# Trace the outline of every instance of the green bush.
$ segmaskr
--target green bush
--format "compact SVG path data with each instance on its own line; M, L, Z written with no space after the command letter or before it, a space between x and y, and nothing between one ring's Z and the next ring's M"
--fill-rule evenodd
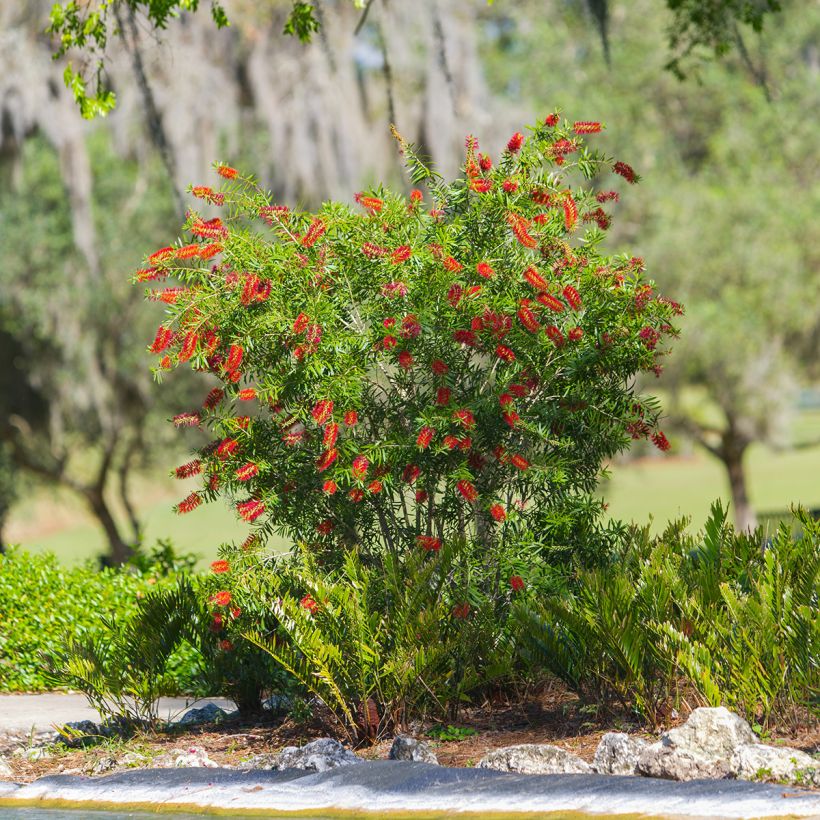
M807 709L817 713L820 687L820 618L818 607L818 577L820 573L820 524L798 510L798 534L783 524L773 539L766 540L761 529L752 535L735 532L727 522L725 509L716 504L702 534L689 535L683 521L670 525L660 538L649 537L648 530L633 530L606 565L594 569L575 567L573 581L563 594L537 603L525 602L516 609L521 657L533 668L550 670L588 701L604 706L614 703L634 708L653 723L659 715L659 707L681 683L694 688L706 704L727 706L764 725L773 714L787 721Z

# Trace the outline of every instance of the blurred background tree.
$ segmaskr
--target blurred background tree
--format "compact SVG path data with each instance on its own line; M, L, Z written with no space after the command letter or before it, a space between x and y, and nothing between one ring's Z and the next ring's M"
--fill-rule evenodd
M7 259L0 276L0 350L6 365L0 378L0 524L17 494L24 505L30 493L20 491L22 474L69 488L94 513L115 561L124 558L137 541L143 502L129 497L129 476L170 467L151 455L170 447L166 425L155 423L172 412L151 388L143 351L157 319L126 283L144 251L173 241L190 183L208 182L208 164L220 158L253 170L281 201L311 205L330 197L345 199L374 181L401 179L387 123L421 145L445 175L454 172L467 133L476 133L490 153L535 112L562 108L577 117L603 119L610 133L608 143L644 174L644 195L618 205L610 246L645 247L648 268L665 292L678 293L689 309L682 341L657 385L681 436L674 443L699 442L723 464L740 524L753 522L755 500L746 486L745 456L754 442L794 444L788 420L798 391L814 384L818 329L811 305L816 294L817 143L807 113L818 106L820 13L766 0L575 0L563 3L462 0L397 3L315 2L310 5L310 42L282 35L296 6L289 0L234 0L223 5L231 27L218 28L207 11L165 18L159 33L141 1L112 3L103 90L116 92L117 107L104 119L84 121L62 79L67 59L80 60L75 42L58 62L51 59L54 43L42 35L54 3L49 0L0 7L0 237ZM178 395L173 409L184 405L188 388L180 382ZM171 12L195 5L168 1Z

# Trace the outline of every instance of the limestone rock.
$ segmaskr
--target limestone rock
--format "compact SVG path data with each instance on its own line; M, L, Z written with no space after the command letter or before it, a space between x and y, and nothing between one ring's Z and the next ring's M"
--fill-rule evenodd
M602 774L619 775L637 775L637 765L640 755L649 744L645 740L632 737L625 733L609 732L602 737L596 750L592 765L595 771Z
M391 747L389 755L389 759L420 762L438 765L438 760L430 745L423 741L411 737L399 735L395 738Z
M293 704L292 698L285 695L278 695L274 694L262 701L262 708L278 715L284 715L289 712Z
M200 708L194 708L187 711L175 724L182 726L187 726L219 722L225 719L229 713L212 703L209 703Z
M200 747L191 747L185 750L176 749L166 754L161 755L152 761L152 767L157 768L220 768L219 764L210 759L204 749ZM223 766L222 768L231 768Z
M9 764L6 759L2 756L0 756L0 779L4 779L13 777L13 772Z
M278 755L274 754L267 754L263 753L254 755L243 762L239 768L243 770L271 770L275 769L277 765Z
M646 747L640 754L636 768L639 774L650 777L682 781L705 779L725 779L732 776L730 764L726 759L701 757L682 750L676 750L666 746L660 741Z
M801 751L786 747L777 747L760 744L747 744L736 749L731 762L732 771L738 779L771 781L796 785L813 786L820 786L820 761Z
M576 755L558 747L547 744L522 744L514 746L501 748L487 753L478 764L478 768L525 774L547 774L588 773L592 772L592 767Z
M321 772L343 766L361 763L361 759L352 752L344 748L342 744L332 738L320 738L301 747L286 747L276 757L273 768L280 769L295 769L310 770Z
M117 760L112 756L105 756L100 758L99 758L88 768L87 772L92 776L96 776L107 773L116 768L117 764Z

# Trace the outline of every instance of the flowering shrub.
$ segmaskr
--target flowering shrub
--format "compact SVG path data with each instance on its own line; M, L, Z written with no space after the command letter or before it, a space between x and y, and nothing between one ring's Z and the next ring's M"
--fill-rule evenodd
M406 198L380 189L355 195L355 206L329 201L316 213L303 213L272 202L253 180L222 164L215 169L225 182L219 192L202 185L191 190L209 208L222 208L222 217L190 213L185 227L191 241L154 252L134 279L150 283L149 298L167 304L167 316L149 349L159 356L158 375L184 363L219 381L200 406L175 417L177 426L205 426L214 432L213 441L176 472L179 478L202 474L203 486L179 502L183 514L226 494L251 530L245 548L276 531L309 545L328 562L355 544L366 554L438 551L444 543L474 543L488 550L513 537L520 543L538 543L545 519L577 506L594 489L603 462L639 438L652 438L661 449L669 446L657 426L657 407L637 394L633 381L640 371L660 371L663 341L680 306L655 294L640 258L605 256L599 248L613 217L606 209L620 194L597 186L609 168L631 185L639 180L633 168L584 144L602 128L598 122L567 122L554 113L524 134L516 133L495 161L468 137L463 176L447 185L396 132L416 189Z

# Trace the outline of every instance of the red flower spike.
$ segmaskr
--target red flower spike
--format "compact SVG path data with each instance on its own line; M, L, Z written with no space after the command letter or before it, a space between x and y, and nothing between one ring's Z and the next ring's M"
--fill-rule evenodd
M651 437L652 441L658 449L664 452L670 450L671 445L664 433L660 431L656 431Z
M371 259L377 258L385 256L390 252L388 248L369 242L362 244L361 249L362 253L367 257Z
M323 399L316 402L316 403L311 411L311 415L316 423L321 426L325 424L331 417L334 408L334 404L332 400Z
M410 194L410 202L414 205L420 202L423 198L422 192L418 189L413 189Z
M156 251L149 256L148 259L149 264L153 265L162 263L171 259L174 257L175 253L174 248L167 246Z
M229 606L232 600L232 596L230 592L226 590L222 590L209 597L209 602L210 602L218 606L225 607Z
M315 614L319 607L316 601L309 595L305 595L300 601L300 606L307 611L311 615Z
M556 113L550 113L545 119L544 124L549 127L553 127L558 124L559 120L559 115Z
M212 562L210 566L213 573L218 574L223 574L229 572L230 568L229 562L226 560L217 560Z
M421 333L421 326L416 316L412 314L409 314L402 319L400 334L404 339L416 339Z
M472 429L475 425L475 418L473 413L468 409L464 408L454 411L453 416L454 420L466 429Z
M490 170L492 167L492 161L490 157L486 154L479 154L479 166L481 170L485 172Z
M336 448L332 448L322 453L316 462L316 470L321 473L326 470L335 462L338 457L338 452Z
M509 581L511 589L515 592L522 592L525 588L525 583L521 576L515 575L510 577Z
M634 184L638 182L639 178L637 174L631 166L624 162L618 161L613 165L613 171L627 180L630 184Z
M419 466L412 464L408 464L404 469L402 475L402 479L405 483L412 484L417 480L421 472Z
M455 450L459 444L459 440L456 436L452 435L445 435L442 440L443 445L450 450Z
M501 408L510 406L513 402L514 398L512 394L507 392L503 392L499 398L499 401Z
M503 420L513 429L520 420L520 416L516 411L512 410L508 410L502 414Z
M439 359L435 359L431 364L431 369L434 374L439 376L447 374L449 371L449 367L443 360Z
M557 313L563 312L565 308L564 304L558 299L552 295L547 293L541 293L535 297L537 301L551 310Z
M416 503L423 503L427 501L429 497L428 491L424 490L417 490L415 493L415 499Z
M364 500L365 495L363 490L359 488L352 488L348 493L348 497L353 503L358 503Z
M510 139L507 145L507 149L510 153L514 153L518 152L521 148L523 144L524 138L520 132L516 132Z
M534 267L530 266L524 271L523 276L524 280L534 288L541 290L548 290L548 283L538 272Z
M226 460L232 456L237 452L239 446L237 440L230 438L224 438L219 444L216 449L217 456L222 460Z
M381 212L384 203L381 199L374 197L367 196L361 192L354 195L354 200L360 205L371 213L371 215Z
M436 400L436 404L440 406L445 406L449 404L451 399L452 392L449 387L440 387L437 391Z
M326 225L321 219L317 218L312 222L304 236L300 239L300 243L303 247L308 248L312 247L319 240L326 230Z
M535 333L540 329L540 325L531 309L523 305L516 313L521 324L529 331Z
M235 473L236 478L241 482L246 482L250 480L258 474L259 470L256 464L249 462L236 470Z
M400 367L407 370L411 369L413 365L414 359L412 355L407 351L402 351L398 357L398 363Z
M266 510L264 503L259 500L252 499L237 504L236 508L241 518L247 522L251 523L262 515Z
M202 462L198 459L196 459L179 466L175 470L175 477L178 479L186 479L202 472Z
M367 485L367 489L369 493L374 494L380 493L383 488L382 481L374 480Z
M355 426L358 422L358 414L356 410L348 410L344 415L344 424L350 427Z
M481 194L488 193L492 188L492 180L488 179L472 179L469 188L475 192Z
M574 124L573 129L576 134L584 134L599 133L603 127L600 122L588 121L576 121Z
M577 222L578 216L577 206L571 194L567 193L564 198L563 203L565 222L565 227L567 231L572 231Z
M569 284L563 290L564 297L572 308L574 310L581 310L583 306L581 297L577 290Z
M185 337L178 356L178 361L181 363L188 361L194 354L199 341L198 335L194 332L188 332Z
M352 466L352 473L355 479L363 479L366 475L369 465L369 461L367 457L363 455L358 455L353 459Z
M421 428L416 441L417 446L421 449L426 449L432 441L435 431L431 428L427 426Z
M322 492L328 495L333 495L337 492L338 488L337 482L332 479L328 479L323 483L322 488Z
M155 353L162 353L171 343L175 333L169 328L161 326L157 331L154 341L150 348L150 352Z
M507 362L511 362L515 361L516 357L514 351L510 348L504 345L498 345L496 349L496 355L502 360Z
M215 409L222 399L224 395L224 391L220 388L213 388L208 394L203 404L203 408L210 410Z
M581 327L575 326L569 330L567 334L567 338L572 342L579 341L583 336L583 331Z
M179 414L173 417L173 422L175 427L190 426L188 427L198 426L201 422L201 418L198 413L190 412L184 412L186 413Z
M561 346L564 342L564 337L559 328L554 325L550 325L545 328L545 333L556 346Z
M400 264L411 258L412 251L409 245L403 245L398 247L392 252L390 257L393 264Z
M330 422L325 428L323 439L323 445L326 449L330 449L334 447L338 438L339 426L336 422Z
M476 272L485 279L489 279L493 276L494 272L493 268L489 264L485 262L480 262L476 267Z
M608 201L619 202L619 194L615 191L605 191L603 192L599 192L596 196L596 200L600 203L604 203Z
M460 494L470 503L474 503L478 497L478 493L472 482L465 480L461 480L457 482L456 487Z
M503 522L506 518L506 511L503 505L499 503L495 503L490 506L489 511L492 518L497 522Z
M453 338L457 343L464 344L470 347L476 347L478 343L478 339L475 333L470 330L458 330L453 333Z
M244 388L238 392L238 397L240 401L249 401L257 398L257 391L253 388Z
M176 509L177 514L186 514L192 511L202 504L202 498L197 492L193 492L177 504Z
M453 273L461 271L464 266L453 257L448 255L443 261L443 265L446 270Z
M335 525L331 519L326 519L320 523L316 525L316 531L321 535L330 535L335 528Z
M463 294L463 289L461 285L455 282L448 290L447 299L449 303L453 308L457 308Z
M530 465L528 460L519 454L516 454L510 457L510 463L518 469L524 471L528 469Z
M231 345L228 352L228 356L225 363L225 369L228 371L235 371L239 369L244 355L244 349L238 345Z
M416 537L417 544L426 551L431 551L438 552L441 548L441 542L439 538L432 536L420 535Z
M507 193L514 193L518 188L518 183L514 180L510 179L506 179L502 184L502 189Z
M295 334L300 334L304 332L308 325L310 321L309 317L304 313L300 313L294 321L292 328Z
M509 213L506 218L509 225L518 242L525 247L532 249L537 246L537 240L527 232L531 222L517 214Z
M236 178L238 174L237 170L229 166L225 165L219 165L216 169L217 173L224 178L228 179L232 179Z

